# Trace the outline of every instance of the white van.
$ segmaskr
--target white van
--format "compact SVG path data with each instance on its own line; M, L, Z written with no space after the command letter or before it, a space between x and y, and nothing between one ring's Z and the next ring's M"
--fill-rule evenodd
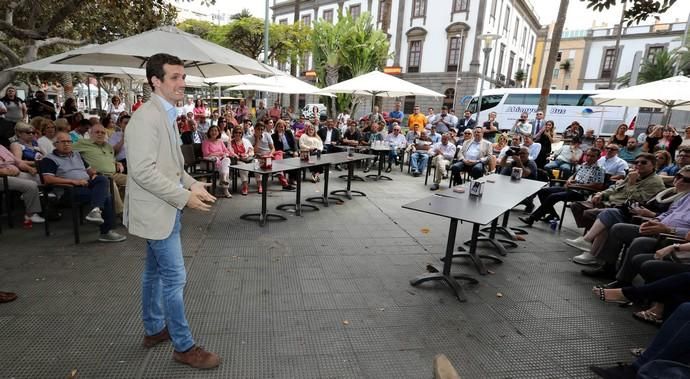
M593 129L596 135L612 135L620 123L625 123L629 125L639 109L635 107L603 106L594 105L590 96L605 92L605 90L550 90L545 120L554 120L556 132L561 133L574 121L578 121L584 130ZM530 121L534 119L538 106L541 90L537 88L504 88L487 90L483 92L481 112L479 123L486 121L490 112L496 112L500 130L510 129L523 112L528 112ZM476 117L478 95L474 95L467 107Z

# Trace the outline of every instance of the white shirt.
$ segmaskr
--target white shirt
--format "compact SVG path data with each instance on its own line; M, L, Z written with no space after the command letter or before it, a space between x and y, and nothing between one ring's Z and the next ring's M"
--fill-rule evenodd
M614 176L621 175L625 175L625 170L628 169L628 164L621 158L617 156L608 159L606 156L600 158L597 162L598 165L604 169L605 173Z
M529 150L529 160L536 160L541 150L541 144L539 143L533 142L528 148ZM522 146L527 147L523 144Z
M433 155L436 155L436 149L440 150L441 154L444 158L448 160L452 160L454 158L456 150L456 146L453 144L449 142L445 145L441 142L438 142L432 146L431 149Z
M468 146L467 150L463 155L465 159L474 161L479 160L480 156L481 148L481 142L476 142L478 141L473 140Z
M183 106L184 112L185 115L191 112L192 114L195 107L193 103L191 104L187 104Z
M326 144L331 144L332 129L327 128L325 140L323 143Z
M396 136L395 137L394 133L390 133L385 137L385 142L390 143L388 144L392 143L398 147L403 147L407 145L407 139L400 133Z

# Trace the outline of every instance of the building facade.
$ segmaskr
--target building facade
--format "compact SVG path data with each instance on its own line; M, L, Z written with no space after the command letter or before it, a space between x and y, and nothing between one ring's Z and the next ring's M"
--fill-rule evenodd
M650 25L637 25L623 28L617 56L620 60L616 71L615 64L615 48L618 30L618 25L612 28L602 27L585 30L563 31L559 48L559 57L552 74L552 89L583 89L588 90L609 89L609 80L613 77L612 88L617 88L622 84L615 80L633 71L635 54L640 53L641 62L647 59L653 59L654 55L663 50L671 51L681 46L681 42L686 25L685 21L675 23L658 23ZM540 87L546 74L544 68L551 43L549 36L553 25L548 28L544 28L538 35L534 67L539 72L532 77L531 87Z
M642 53L642 59L652 59L654 55L663 50L671 50L680 47L686 25L685 21L676 23L659 23L651 25L642 25L623 27L618 54L616 53L615 44L618 26L611 28L591 29L588 35L587 47L586 66L582 80L582 89L609 89L609 78L613 77L613 89L618 85L615 79L631 72L633 68L633 58L638 51ZM615 58L616 54L621 61L615 71Z
M550 74L552 75L551 89L567 90L582 89L582 80L585 70L588 45L588 40L589 30L567 30L562 32L561 39L554 69ZM535 50L535 58L534 68L535 72L530 83L530 87L541 87L546 74L545 68L549 50L551 46L551 39L553 24L545 27L538 33L537 47Z
M516 72L523 71L528 82L532 70L533 54L537 31L541 28L529 2L521 0L301 0L300 5L299 20L306 23L320 19L335 22L339 11L356 16L365 12L372 14L378 28L389 35L391 57L385 65L400 68L400 77L446 95L443 100L428 98L404 98L406 111L410 111L413 104L436 107L446 104L450 107L462 108L461 100L478 92L484 57L478 36L487 33L497 34L502 37L493 43L484 86L490 88L519 85L514 79ZM273 6L273 21L277 23L294 23L295 0L275 0ZM310 61L298 70L301 74L314 67ZM394 99L384 99L384 109L391 104Z

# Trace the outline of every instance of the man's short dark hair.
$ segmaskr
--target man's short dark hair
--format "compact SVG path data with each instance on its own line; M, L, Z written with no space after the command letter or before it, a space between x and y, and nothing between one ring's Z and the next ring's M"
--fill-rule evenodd
M601 150L595 147L591 147L590 149L589 147L589 151L595 154L599 157L601 154Z
M655 155L650 153L640 153L636 158L636 159L643 158L649 160L653 166L655 166L657 160Z
M132 119L131 118L131 116L127 114L125 115L121 115L118 119L118 124L126 120Z
M89 119L82 119L79 124L83 127L90 128L92 124L91 123Z
M163 53L159 53L152 56L148 59L146 66L146 74L147 80L152 89L154 87L152 81L152 77L156 76L159 80L164 81L165 72L163 67L165 64L181 66L184 66L184 62L177 57L172 55Z

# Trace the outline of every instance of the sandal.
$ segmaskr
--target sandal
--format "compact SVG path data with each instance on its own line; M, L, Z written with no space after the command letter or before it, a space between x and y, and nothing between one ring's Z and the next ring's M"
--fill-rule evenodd
M606 298L605 292L605 288L598 286L596 286L592 288L592 290L593 294L597 295L600 300L604 302L610 303L621 304L626 304L630 302L627 300L611 300Z
M15 293L9 292L0 292L0 303L5 303L13 301L17 299L17 295Z
M634 318L643 322L658 326L663 323L663 319L658 315L654 312L647 310L636 312L632 314Z

